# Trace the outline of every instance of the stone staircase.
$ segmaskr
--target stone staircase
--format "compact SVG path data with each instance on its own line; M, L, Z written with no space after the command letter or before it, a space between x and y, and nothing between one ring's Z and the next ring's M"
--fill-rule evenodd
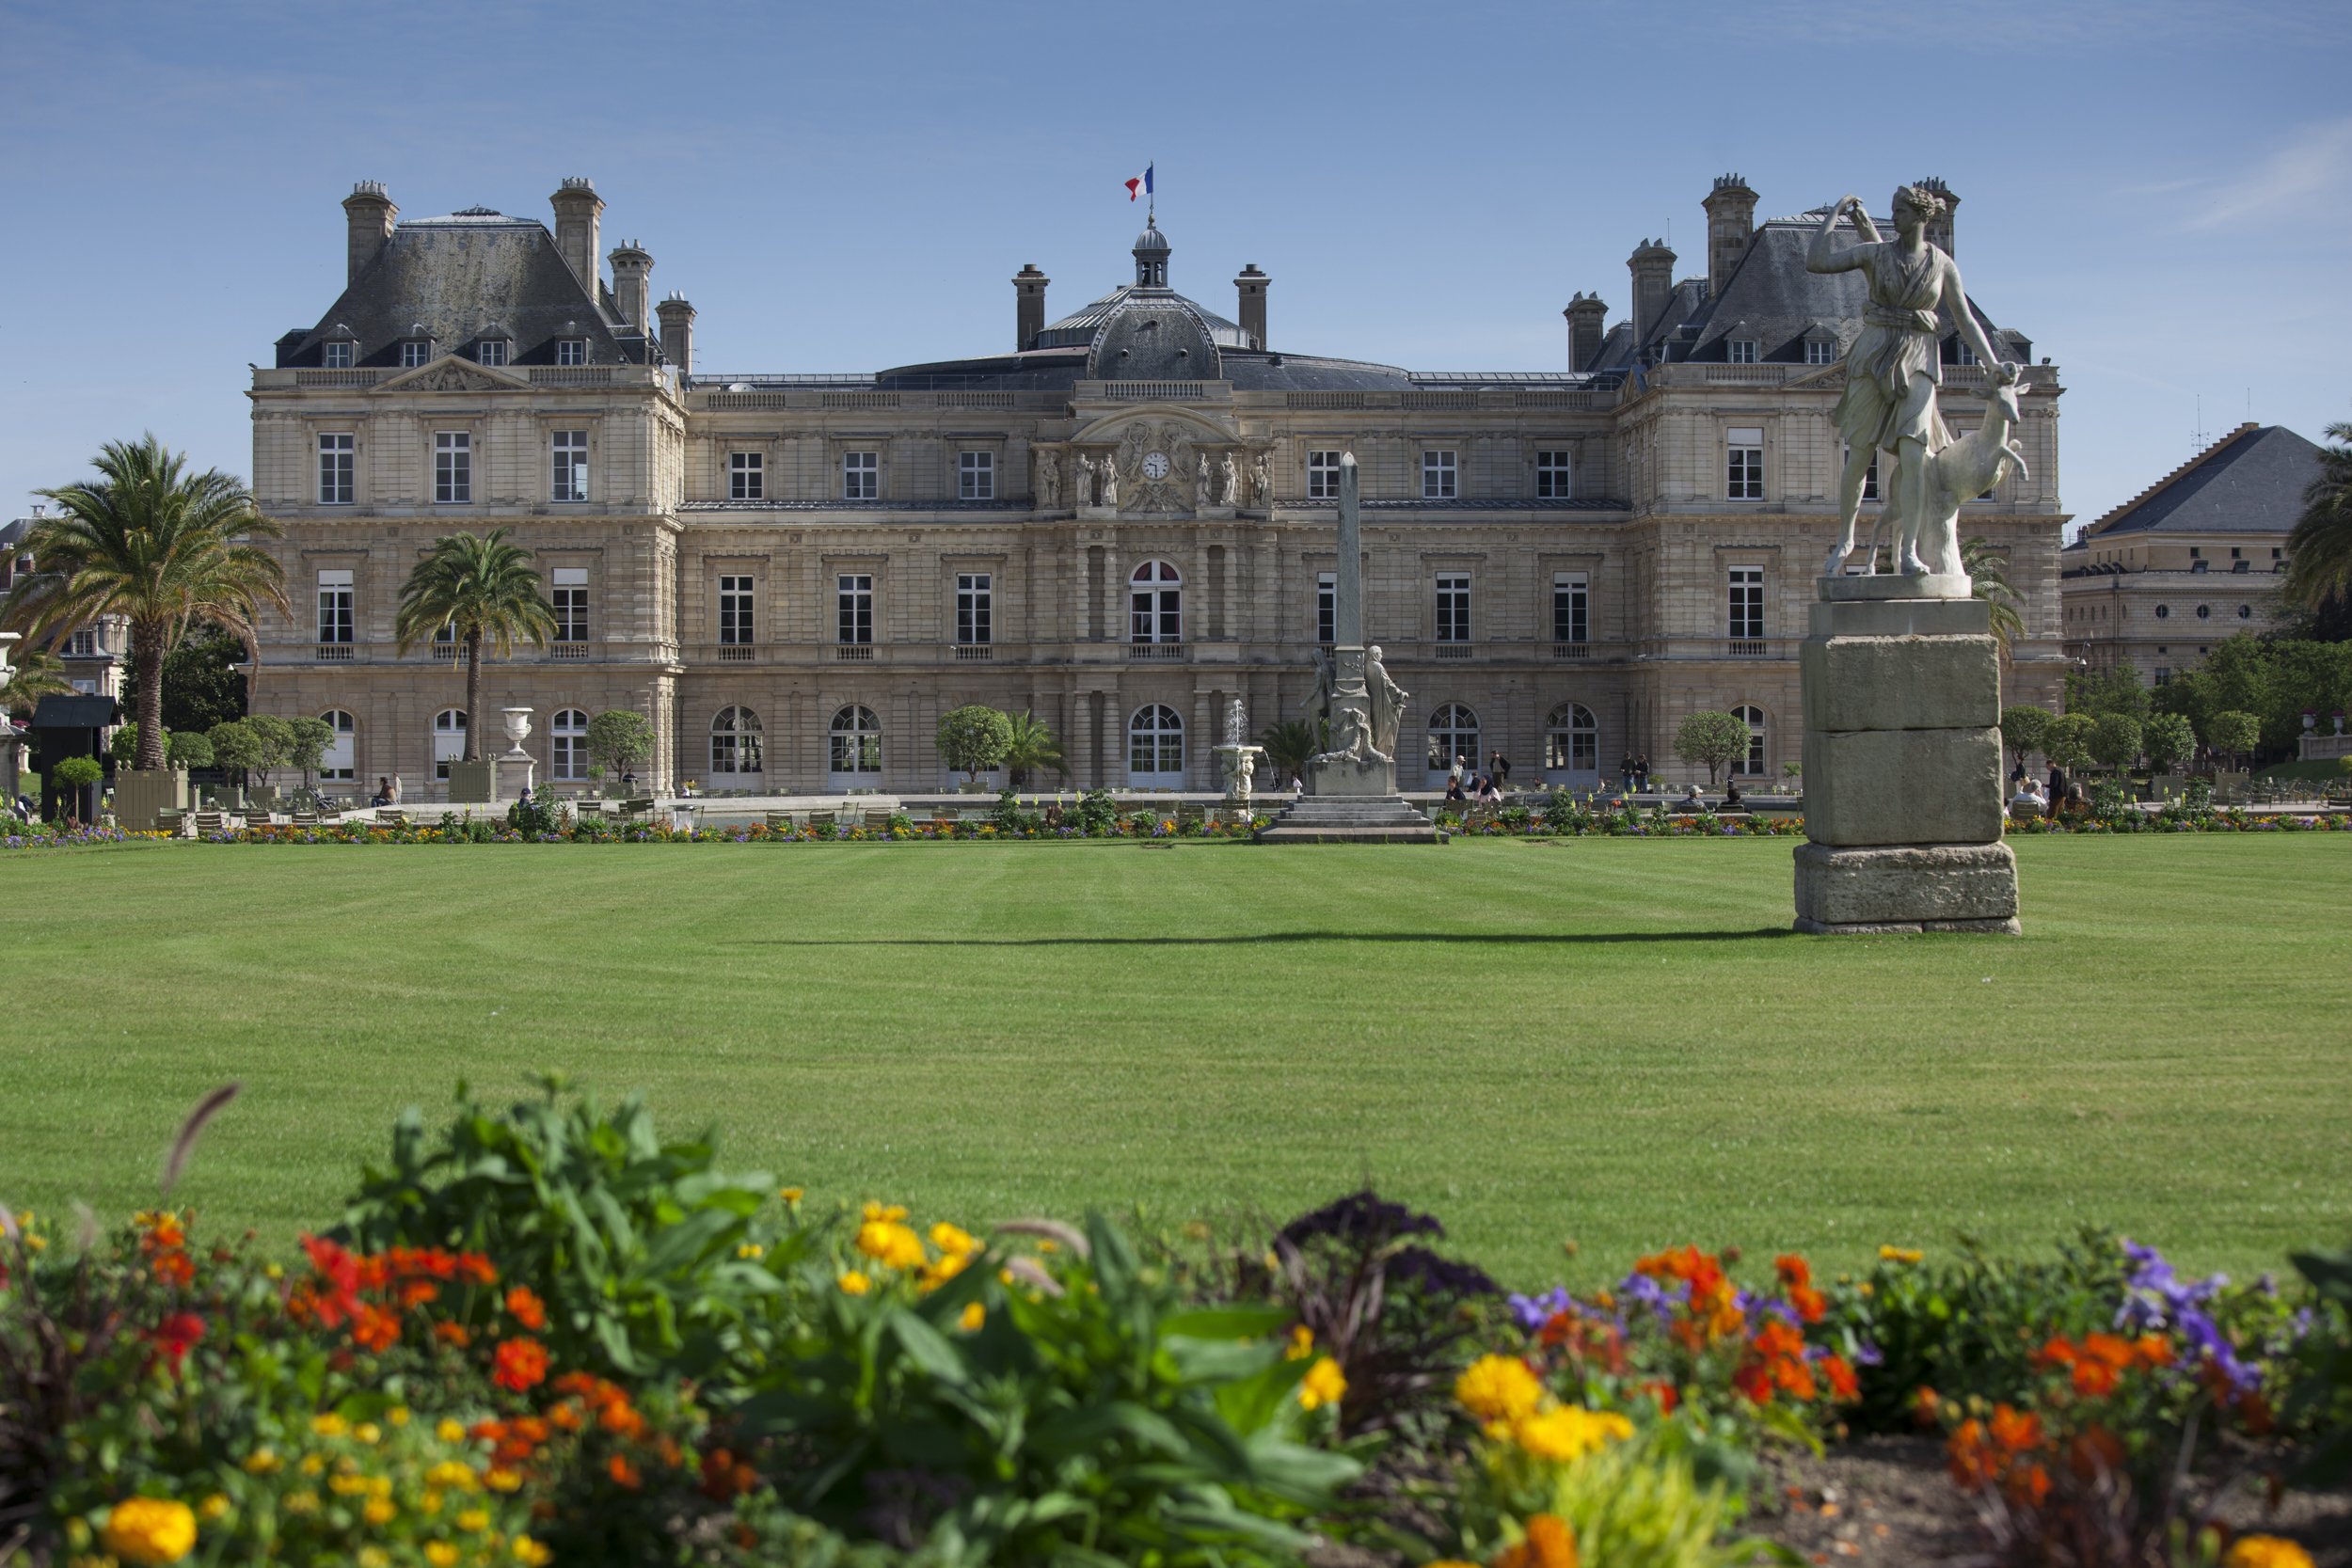
M1447 838L1424 814L1398 796L1304 796L1292 802L1253 836L1259 843L1372 843L1438 844Z

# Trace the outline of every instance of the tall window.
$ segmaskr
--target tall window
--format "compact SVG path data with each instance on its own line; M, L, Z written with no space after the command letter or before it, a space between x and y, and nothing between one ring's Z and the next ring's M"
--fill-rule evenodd
M420 368L428 362L430 356L430 342L425 341L410 340L402 341L400 345L400 364L403 369Z
M353 573L347 569L322 569L317 573L318 642L322 644L351 644L355 640Z
M1874 501L1880 499L1879 487L1879 466L1878 455L1874 452L1867 467L1862 499Z
M1175 566L1165 562L1152 561L1139 565L1130 577L1131 643L1175 642L1182 641L1182 578Z
M967 451L958 453L958 498L964 500L986 500L994 499L994 459L993 451Z
M588 778L586 741L588 717L584 710L565 707L553 716L550 727L550 771L552 779L567 782L580 781Z
M94 657L101 651L99 634L94 628L84 627L72 633L68 639L65 652L67 657Z
M1436 578L1436 636L1438 642L1468 642L1471 637L1470 615L1470 578L1469 574L1438 574Z
M1479 722L1473 711L1461 704L1445 704L1434 712L1427 728L1427 769L1431 774L1445 775L1457 756L1463 759L1468 767L1474 768L1481 763Z
M1310 499L1332 499L1338 498L1341 452L1333 450L1310 452L1308 464L1308 495Z
M585 430L554 431L550 437L551 466L550 500L560 502L580 502L589 499L589 476L588 434Z
M956 640L959 644L986 644L992 642L992 578L990 574L967 573L958 575L956 585Z
M347 369L353 367L355 344L348 340L328 341L324 346L323 363L326 368Z
M356 721L350 713L340 710L330 710L319 716L332 732L332 736L322 756L318 776L323 781L352 781L356 775Z
M841 644L866 644L872 642L872 576L865 574L841 574L836 578L837 642Z
M875 713L860 705L837 710L829 726L829 770L838 781L855 784L851 776L879 774L881 770L881 728Z
M878 453L871 451L850 451L843 453L843 498L850 500L870 500L878 498Z
M1581 704L1568 703L1553 709L1548 718L1546 729L1546 768L1548 771L1581 774L1597 774L1597 731L1593 714Z
M435 436L435 500L437 504L462 504L470 502L470 434L464 432L437 432Z
M487 367L504 367L508 361L508 341L501 339L488 339L481 341L477 346L477 362Z
M351 504L355 498L355 436L350 434L323 434L318 436L318 499L321 504Z
M556 621L556 642L568 644L585 643L589 638L587 568L557 567L551 571L551 600Z
M587 364L587 343L585 339L561 339L556 341L556 364L560 366L578 366Z
M1764 499L1763 479L1763 434L1760 427L1736 427L1728 430L1726 437L1726 499L1732 500L1760 500Z
M467 715L463 710L443 709L434 719L433 753L436 779L446 781L450 775L450 764L463 758L468 725Z
M1456 455L1454 450L1427 450L1422 453L1422 499L1454 499L1456 495Z
M1184 729L1178 715L1168 706L1153 705L1139 708L1131 718L1128 734L1128 768L1131 784L1180 784L1184 768Z
M1331 646L1336 641L1336 573L1318 573L1316 584L1315 619L1317 642Z
M719 641L723 645L748 645L754 641L755 618L755 578L749 576L723 576L718 578Z
M1755 340L1731 340L1727 346L1727 362L1738 364L1752 364L1757 361L1757 345Z
M1746 755L1735 768L1736 772L1749 776L1763 776L1766 768L1765 755L1766 725L1765 716L1760 708L1745 705L1734 707L1732 713L1748 726L1750 741Z
M729 454L729 499L738 501L755 501L764 499L764 454L756 451L738 451Z
M1535 463L1536 495L1538 499L1568 499L1571 495L1571 453L1564 449L1537 451Z
M1763 569L1759 567L1733 567L1728 572L1727 636L1733 639L1756 640L1765 637Z
M1589 594L1587 575L1582 573L1554 575L1552 592L1552 637L1556 643L1583 643L1589 640Z
M715 775L760 774L763 770L761 722L754 710L743 706L732 706L722 709L712 722L710 736L710 772Z

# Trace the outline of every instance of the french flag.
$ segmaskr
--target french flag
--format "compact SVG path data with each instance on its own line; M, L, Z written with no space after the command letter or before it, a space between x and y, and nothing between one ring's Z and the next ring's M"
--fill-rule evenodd
M1131 202L1140 195L1149 197L1153 191L1152 166L1149 164L1141 174L1125 180L1124 184L1129 193Z

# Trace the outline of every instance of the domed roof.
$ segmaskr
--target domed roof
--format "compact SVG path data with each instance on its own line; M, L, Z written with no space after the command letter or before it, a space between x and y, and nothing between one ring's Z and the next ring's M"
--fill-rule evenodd
M1093 339L1089 356L1089 376L1100 380L1216 380L1221 377L1220 360L1213 331L1190 303L1167 293L1128 298L1111 311Z
M1038 349L1089 347L1113 315L1149 302L1155 306L1178 305L1204 325L1215 343L1221 347L1243 348L1257 347L1235 323L1220 316L1186 297L1168 291L1138 291L1134 284L1121 284L1111 292L1041 329L1029 346Z
M1150 220L1145 230L1138 234L1132 250L1138 254L1147 252L1167 253L1171 248L1168 238L1156 229L1155 220Z

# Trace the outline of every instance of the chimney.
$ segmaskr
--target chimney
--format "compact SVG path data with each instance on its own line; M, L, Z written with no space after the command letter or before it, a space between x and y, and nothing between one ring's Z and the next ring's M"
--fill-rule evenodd
M1924 188L1941 197L1947 204L1943 215L1931 219L1925 226L1925 236L1928 242L1942 249L1948 255L1956 255L1954 245L1954 218L1959 199L1941 177L1930 177L1917 182Z
M609 254L612 276L612 290L619 312L626 323L650 335L652 325L649 313L649 274L654 263L652 257L632 240L617 247Z
M1722 293L1752 237L1757 196L1737 172L1717 177L1703 205L1708 216L1708 290L1710 296Z
M565 177L550 199L556 217L556 239L559 252L595 301L598 278L597 260L600 245L600 215L606 205L596 193L592 179L585 177Z
M1045 325L1045 292L1051 279L1030 261L1010 279L1016 289L1016 353L1027 351Z
M347 214L347 285L375 258L392 232L398 211L380 182L363 181L355 184L354 191L342 204Z
M1645 342L1663 317L1673 288L1673 271L1677 256L1661 240L1645 239L1629 257L1628 264L1631 276L1634 339L1637 345Z
M660 347L664 358L683 375L691 374L691 332L696 311L681 293L672 293L658 308Z
M1238 323L1245 334L1250 338L1260 349L1267 349L1267 291L1271 277L1251 262L1247 263L1235 279L1238 301Z
M1597 294L1588 295L1579 291L1563 312L1568 323L1568 367L1571 372L1588 372L1594 369L1598 359L1605 332L1607 306Z

